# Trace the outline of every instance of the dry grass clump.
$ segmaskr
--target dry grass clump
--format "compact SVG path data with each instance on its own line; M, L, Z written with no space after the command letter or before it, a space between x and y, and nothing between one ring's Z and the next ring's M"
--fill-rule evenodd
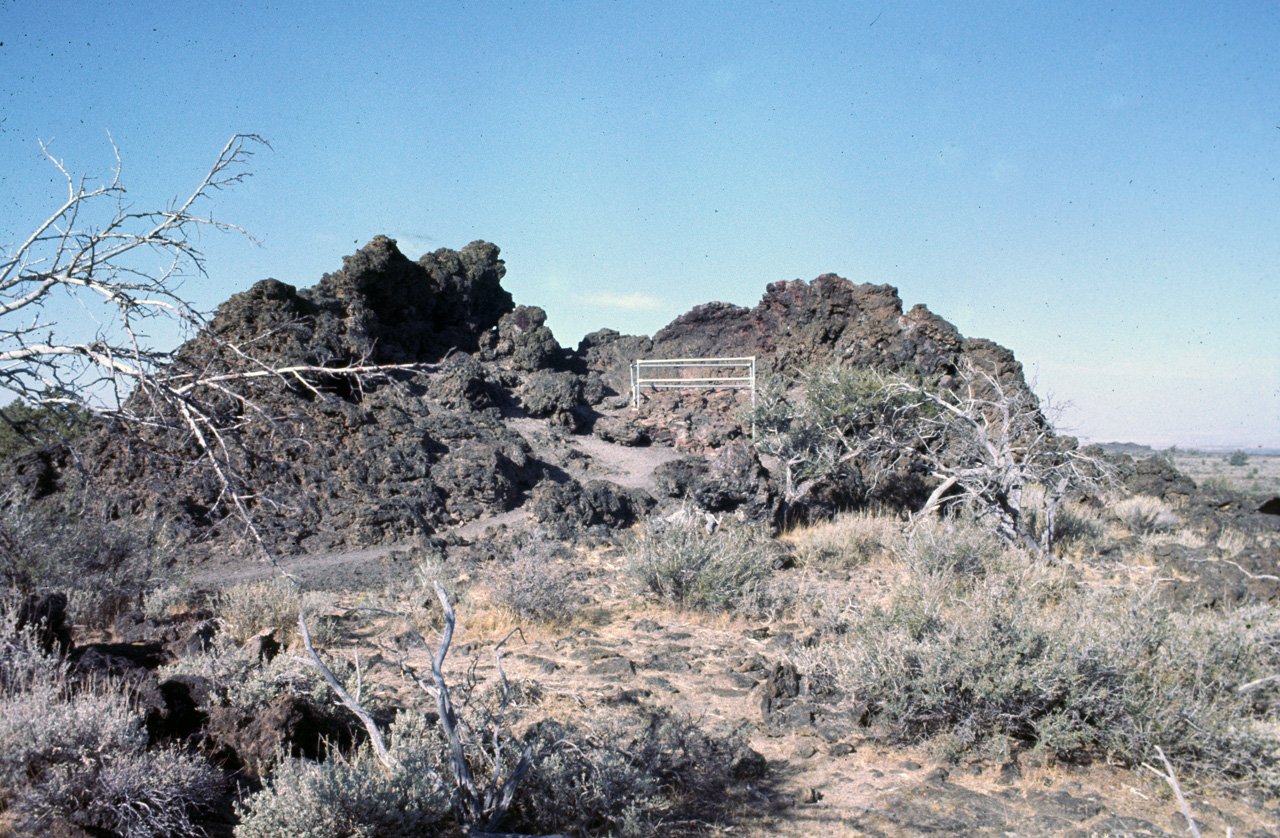
M783 536L782 541L791 545L798 563L803 565L826 564L848 567L860 565L876 556L897 538L903 523L895 516L871 511L843 512L831 520L795 529Z
M1237 529L1227 527L1220 533L1216 541L1216 546L1223 556L1229 557L1236 556L1255 544L1253 538Z
M680 608L711 612L759 612L767 606L767 582L779 558L779 549L762 527L732 522L723 523L710 532L701 522L690 519L671 521L655 519L643 525L630 547L627 569L646 591Z
M1161 546L1178 546L1196 550L1205 548L1208 542L1204 536L1188 529L1178 529L1173 531L1157 532L1142 536L1139 540L1141 547L1148 551Z
M1148 496L1138 495L1116 502L1111 511L1132 534L1141 536L1167 532L1177 527L1182 522L1167 504L1158 498Z
M918 520L890 545L891 554L917 576L945 573L976 575L985 573L988 567L995 566L1006 553L1006 542L989 529L966 517L956 518L923 518Z
M1108 523L1105 512L1082 499L1077 498L1063 501L1056 506L1052 541L1055 552L1060 555L1086 555L1097 548L1107 535ZM1022 496L1022 512L1029 520L1028 530L1036 540L1042 540L1047 522L1047 496L1043 486L1033 485L1025 489Z
M223 621L225 633L242 642L265 629L275 629L287 638L297 622L300 609L303 604L303 597L296 584L286 579L274 577L241 583L219 593L212 602L213 612Z

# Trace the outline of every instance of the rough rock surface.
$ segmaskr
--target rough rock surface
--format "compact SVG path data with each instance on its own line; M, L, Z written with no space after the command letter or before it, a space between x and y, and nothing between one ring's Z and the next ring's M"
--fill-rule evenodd
M1163 458L1155 457L1135 459L1127 454L1107 458L1114 468L1116 479L1129 491L1136 495L1145 495L1176 503L1186 502L1196 491L1195 484ZM1101 454L1101 449L1095 450ZM1093 448L1088 453L1093 453Z
M480 337L498 324L501 317L515 308L511 296L499 284L506 270L495 245L476 241L459 251L440 249L413 262L398 251L395 241L380 235L355 254L344 258L341 271L325 275L315 287L301 290L269 278L223 302L211 324L211 331L224 341L249 345L258 357L290 364L328 365L362 359L372 363L436 362L451 351L476 352ZM210 352L207 342L199 338L185 350L188 356Z
M669 498L686 500L711 513L732 512L746 519L770 525L776 524L781 510L776 488L752 447L743 440L726 446L712 458L688 457L668 463L655 470L655 479L659 493Z
M500 319L496 328L484 335L481 341L481 357L485 360L497 361L508 368L530 372L548 368L558 363L564 353L550 330L545 326L546 314L541 308L521 305Z
M639 489L626 489L608 481L590 481L585 486L573 480L562 483L544 483L535 490L530 502L530 515L553 537L565 538L579 532L601 528L610 529L625 528L637 522L654 509L656 502L647 492Z
M648 506L644 501L590 487L594 474L578 480L588 488L566 496L564 464L532 444L513 422L527 418L571 434L595 433L601 441L625 445L654 444L709 457L705 476L672 497L777 523L780 513L774 480L746 444L740 393L667 391L638 416L620 416L632 358L644 356L759 354L763 370L793 370L813 363L838 362L928 374L944 373L965 356L999 364L1002 373L1021 382L1021 369L1009 351L987 341L965 339L948 323L919 305L905 313L895 289L824 275L813 281L774 282L754 309L716 303L697 307L648 339L602 330L584 338L575 352L562 349L546 326L545 311L515 304L500 282L506 270L496 246L485 242L430 253L414 263L380 235L309 289L266 279L222 304L206 330L179 349L178 364L203 373L243 371L245 352L275 366L417 365L379 377L308 373L304 379L257 379L228 386L253 400L253 409L231 398L213 405L262 534L277 551L316 552L344 545L377 545L430 534L514 510L537 495L536 513L545 517L558 508L572 528L625 525ZM157 513L198 538L236 530L221 483L209 471L187 467L197 450L184 433L126 438L107 429L90 436L84 458L102 485L110 486L113 512L123 515ZM40 495L58 491L73 466L66 455L50 449L9 463L8 478ZM838 507L841 499L829 491L812 502Z
M577 351L587 366L604 374L607 383L621 394L629 387L628 362L638 357L722 357L756 355L763 371L791 371L833 362L928 375L947 372L963 356L997 367L1008 381L1022 383L1022 369L1010 351L985 339L966 339L948 322L918 304L905 313L896 289L888 285L857 284L833 274L825 274L810 282L799 280L771 283L760 303L751 309L721 302L698 306L649 338L622 335L609 329L586 335Z

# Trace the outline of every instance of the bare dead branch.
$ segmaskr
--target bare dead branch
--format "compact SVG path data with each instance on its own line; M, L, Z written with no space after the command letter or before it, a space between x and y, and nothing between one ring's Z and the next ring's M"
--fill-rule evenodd
M1188 825L1188 831L1195 838L1201 838L1201 834L1192 814L1190 807L1183 793L1172 765L1161 748L1157 747L1156 752L1164 766L1163 772L1144 762L1142 766L1155 774L1169 785L1177 800L1181 811Z
M401 769L401 764L388 750L383 737L375 721L361 705L359 701L350 695L341 682L327 665L322 660L312 644L304 613L300 613L298 622L304 645L309 657L305 661L317 669L344 706L357 716L365 728L377 758L388 770L397 771Z

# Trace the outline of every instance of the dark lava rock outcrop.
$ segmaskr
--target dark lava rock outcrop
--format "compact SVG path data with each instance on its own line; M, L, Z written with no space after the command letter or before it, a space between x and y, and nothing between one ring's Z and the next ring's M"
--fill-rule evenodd
M380 235L309 289L267 279L223 302L205 330L179 349L175 365L197 377L223 373L222 391L201 404L226 451L223 464L269 545L286 551L393 542L515 509L528 503L537 520L577 531L625 526L653 508L647 493L571 477L547 451L537 451L512 418L537 421L560 434L592 433L620 445L667 444L707 458L686 468L688 479L668 487L668 497L777 524L798 511L781 509L773 479L745 440L739 394L725 391L679 394L637 417L624 410L630 362L638 357L757 355L762 370L787 371L833 362L924 374L945 374L965 358L980 361L1021 385L1021 369L1011 352L987 341L965 339L948 323L919 305L907 312L892 286L858 285L834 275L769 285L760 304L750 309L718 302L697 307L648 339L603 330L587 336L573 352L558 345L540 308L516 305L500 284L506 270L495 245L477 241L457 251L442 249L412 261ZM226 484L207 469L193 467L200 449L181 422L170 421L175 430L123 434L102 429L88 436L81 462L103 487L113 515L157 514L198 538L237 529ZM6 465L9 480L43 495L58 492L75 466L65 455L49 450ZM413 368L353 375L343 367L413 364ZM235 379L236 373L262 371L267 364L285 375ZM130 407L146 412L140 392Z
M763 370L792 372L832 362L929 375L952 371L961 357L968 357L1001 374L1007 381L1022 384L1022 368L1010 351L988 340L963 338L953 325L918 304L905 313L896 288L888 285L857 284L833 274L825 274L810 282L799 280L771 283L760 303L751 309L722 302L699 305L649 338L622 335L607 329L585 336L577 351L588 366L600 372L614 389L623 392L628 385L628 362L637 357L667 358L756 355Z
M417 368L356 376L335 372L228 382L228 397L210 404L228 451L227 468L234 469L263 536L277 549L323 549L344 543L377 544L514 508L544 475L527 442L504 422L499 408L516 403L521 376L507 368L552 360L559 352L536 309L517 309L499 282L506 271L496 246L477 241L459 251L439 250L412 263L389 238L378 237L311 288L301 289L267 279L222 304L206 330L179 349L176 364L206 374L252 371L258 361L281 369L414 364ZM190 467L197 450L182 434L144 433L139 438L105 432L90 436L87 459L100 482L112 487L111 502L119 514L159 513L195 536L217 531L232 510L222 484L209 470ZM570 417L586 387L574 379L553 407ZM27 482L51 482L28 464ZM508 364L481 362L480 357L512 361Z
M261 280L248 291L234 295L220 306L208 331L179 353L194 361L221 352L206 339L211 336L251 352L256 357L273 363L330 366L359 361L379 364L436 362L452 351L477 352L480 337L498 325L500 318L516 308L510 295L499 283L506 272L497 245L476 241L459 251L440 249L413 262L399 252L394 241L380 235L355 254L344 258L341 271L325 275L315 287L300 290L274 279Z

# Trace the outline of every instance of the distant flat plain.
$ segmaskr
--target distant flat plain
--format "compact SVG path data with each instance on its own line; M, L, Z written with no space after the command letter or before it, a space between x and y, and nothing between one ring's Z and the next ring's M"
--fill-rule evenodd
M1145 445L1133 443L1100 443L1102 448L1111 454L1128 454L1137 459L1160 455L1169 459L1178 470L1190 478L1199 486L1217 486L1264 498L1280 495L1280 451L1273 449L1186 448L1176 447L1160 450Z
M1200 485L1215 484L1251 495L1266 497L1280 495L1280 455L1243 452L1245 456L1244 463L1237 465L1232 465L1232 452L1208 451L1175 448L1167 452L1176 468Z

